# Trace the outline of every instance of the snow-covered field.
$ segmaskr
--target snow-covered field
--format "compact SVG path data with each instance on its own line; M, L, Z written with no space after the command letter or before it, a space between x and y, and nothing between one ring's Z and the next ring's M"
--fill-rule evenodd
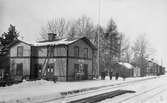
M19 102L33 102L41 100L41 101L44 100L51 99L57 97L57 98L61 97L60 93L63 92L71 91L72 90L79 90L85 88L90 88L94 87L105 86L119 83L136 80L140 79L144 79L142 78L129 78L125 80L127 81L123 81L122 78L119 78L119 80L113 80L115 79L114 77L112 81L111 79L110 81L108 77L107 76L106 80L88 80L84 81L66 82L59 82L55 83L51 81L40 80L36 81L24 81L23 83L17 84L11 86L5 87L0 87L0 102L10 103ZM146 77L144 78L148 78L150 77Z

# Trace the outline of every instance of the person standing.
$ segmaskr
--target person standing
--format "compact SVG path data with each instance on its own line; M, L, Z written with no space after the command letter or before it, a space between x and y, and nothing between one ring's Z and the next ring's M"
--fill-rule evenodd
M103 76L104 74L104 79L102 80L105 80L106 75L106 71L102 72L104 73Z
M119 76L119 73L116 73L116 75L115 79L118 80Z
M104 74L105 73L101 72L101 80L104 80Z
M110 70L109 75L111 81L112 79L112 72Z

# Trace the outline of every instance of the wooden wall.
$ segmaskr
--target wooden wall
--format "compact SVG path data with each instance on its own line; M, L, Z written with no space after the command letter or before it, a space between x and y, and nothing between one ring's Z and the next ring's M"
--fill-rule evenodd
M13 47L10 48L10 70L12 75L16 75L16 68L17 64L22 63L23 65L23 76L29 76L30 74L30 62L31 50L31 46L27 45L27 44L20 42L22 43L18 43L18 44L13 46ZM17 47L19 46L23 46L23 56L22 57L18 57L17 54Z
M74 80L74 64L87 64L88 66L88 75L91 79L93 75L93 67L92 60L93 62L92 55L92 50L93 50L87 43L82 40L80 40L76 42L67 46L54 46L51 48L55 49L52 52L53 55L49 57L48 57L47 53L48 51L48 47L46 46L37 47L28 45L28 44L22 42L17 44L10 49L10 63L11 71L13 71L14 76L16 73L16 67L17 63L23 63L23 69L24 75L30 75L30 73L34 75L35 74L31 72L34 72L36 68L34 68L36 64L39 65L37 64L44 66L44 62L45 64L47 59L47 64L54 64L54 75L58 77L58 80L64 81L67 80L67 74L65 73L68 73L68 76L69 80ZM17 57L17 47L19 46L23 46L23 56L21 57ZM79 57L75 57L74 54L74 47L77 46L79 47ZM84 55L84 48L88 48L88 58L85 58ZM67 54L68 51L68 55ZM68 56L68 58L66 57ZM68 72L67 70L68 68Z
M93 76L93 71L92 66L93 68L92 60L93 62L92 57L92 49L88 44L81 40L80 40L76 42L70 45L69 44L69 48L68 55L69 55L68 62L68 73L69 77L68 80L74 80L74 64L88 64L88 74L90 78ZM74 47L77 46L79 47L79 57L75 57L74 54ZM84 58L84 48L88 48L88 58Z
M67 80L66 79L66 60L67 62L66 55L67 52L66 51L66 46L60 46L56 47L56 45L54 48L53 46L54 50L53 56L49 57L47 57L47 47L40 47L36 48L36 52L37 52L35 56L37 57L36 59L36 63L33 64L38 64L45 65L43 64L47 61L46 60L48 61L47 64L52 64L53 62L54 66L54 74L57 78L58 76L58 80L63 81Z

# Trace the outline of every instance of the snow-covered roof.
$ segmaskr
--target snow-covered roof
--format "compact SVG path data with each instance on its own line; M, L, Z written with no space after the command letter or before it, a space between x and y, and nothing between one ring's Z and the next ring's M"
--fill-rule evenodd
M132 69L133 67L130 63L120 62L119 63L119 64L127 68L128 69Z
M149 61L147 62L152 62L154 60L150 58L145 58L145 60Z
M96 50L97 49L88 38L84 37L80 37L82 38L67 38L53 41L48 41L33 43L32 46L52 46L56 45L54 46L59 45L68 45L73 43L79 40L83 40L84 41L91 47Z
M48 41L43 41L31 43L25 42L21 40L17 40L17 42L12 44L11 46L10 44L10 47L16 44L21 42L31 46L49 46L64 45L68 45L73 43L79 40L82 40L86 42L89 46L95 50L97 49L88 38L84 37L80 37L82 38L66 38L58 40L50 41L46 40Z
M55 41L51 41L41 42L33 43L33 46L44 46L51 45L49 46L58 45L62 45L60 44L64 45L62 44L66 45L70 44L78 40L79 39L68 40L70 39L63 39Z

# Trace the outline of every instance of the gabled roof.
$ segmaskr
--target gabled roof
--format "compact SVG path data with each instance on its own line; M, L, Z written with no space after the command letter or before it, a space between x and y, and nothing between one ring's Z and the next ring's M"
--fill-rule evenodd
M47 41L34 43L33 46L52 46L65 45L69 45L74 43L80 40L82 40L86 42L91 48L96 49L96 48L88 38L84 37L80 38L67 38L53 41Z
M86 42L91 48L96 50L97 49L88 38L84 37L80 37L82 38L66 38L58 40L52 41L44 41L40 42L32 43L31 44L20 40L15 41L11 43L8 47L9 48L10 48L18 43L22 43L26 44L30 46L40 47L41 46L52 46L65 45L69 45L74 43L80 40L82 40Z
M18 39L13 40L10 44L9 44L5 46L0 45L0 56L3 56L8 54L10 48L15 45L19 43L23 43L27 45L32 46L32 44L28 43Z
M25 42L21 40L18 39L14 41L7 46L9 48L10 48L15 45L19 43L23 43L28 45L31 46L32 46L32 44Z
M93 43L86 37L82 37L81 39L87 43L89 43L87 44L91 46L89 47L91 47L96 50L97 50L97 49Z
M76 41L76 39L74 40L62 39L60 40L52 41L38 42L33 44L33 46L48 46L61 45L63 44L66 45L70 44Z
M13 41L9 44L5 46L1 45L0 48L0 56L4 56L7 55L10 48L12 46L16 43L18 43L18 40L17 39Z

